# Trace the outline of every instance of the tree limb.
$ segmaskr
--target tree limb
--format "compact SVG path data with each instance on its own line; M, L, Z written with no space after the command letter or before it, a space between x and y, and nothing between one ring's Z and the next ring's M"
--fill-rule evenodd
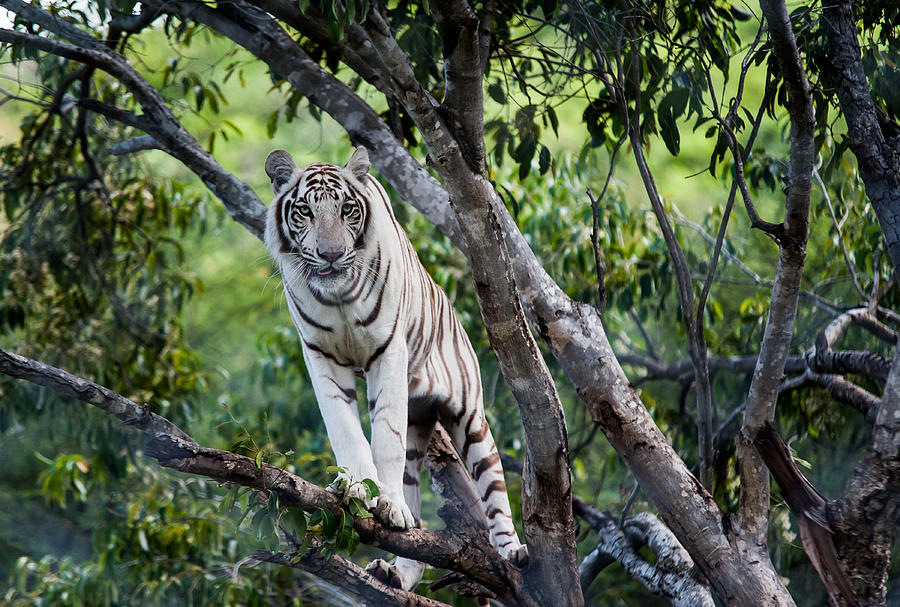
M753 438L766 421L772 420L791 340L799 296L807 242L809 205L814 152L814 133L815 123L810 85L806 77L786 7L782 0L762 0L761 5L768 26L774 54L787 92L790 117L790 162L785 203L784 233L780 242L779 257L769 310L759 356L748 393L740 439L737 446L741 485L741 495L738 515L748 559L765 564L764 571L773 572L767 546L769 499L768 473L762 460L752 445Z
M754 438L754 444L781 490L782 495L797 520L804 549L833 601L841 599L853 607L860 607L860 603L855 594L847 574L842 568L831 536L832 532L826 519L826 501L801 473L794 462L787 445L783 442L772 424L767 421Z
M578 499L575 503L576 514L588 522L599 535L598 545L588 558L602 561L601 555L607 555L619 562L628 574L653 592L666 597L677 607L713 607L714 603L708 588L693 577L694 563L687 552L668 529L650 512L639 513L627 518L623 527L619 528L614 518L591 507ZM637 550L642 545L648 545L657 558L653 564L647 562Z
M403 96L406 109L416 122L428 147L433 166L442 178L460 222L480 306L491 343L503 374L520 408L526 443L526 471L523 477L523 520L531 561L529 580L531 590L547 604L579 605L583 601L577 579L566 429L561 404L552 378L528 328L511 271L509 258L497 217L506 211L490 183L479 172L474 172L464 153L474 142L462 143L451 134L459 131L450 127L412 74L408 61L385 23L376 12L371 12L365 26L371 39L393 73ZM455 57L458 61L477 62L477 53ZM467 112L476 112L480 123L482 107L466 107ZM454 73L471 73L478 65L469 65Z
M281 552L270 552L263 550L258 550L251 554L254 559L279 565L303 570L344 589L363 603L400 607L450 607L445 603L389 586L381 582L362 568L339 555L326 556L315 546L298 558L294 555Z
M108 389L51 366L0 349L0 372L47 387L64 396L73 397L100 408L151 437L143 452L158 461L161 466L206 477L221 482L230 482L279 495L279 504L311 511L322 507L337 512L341 506L341 498L291 473L267 464L258 465L254 459L226 451L201 446L170 421ZM388 528L373 518L356 518L353 525L364 543L384 548L396 554L464 573L510 604L535 605L522 591L523 583L521 571L504 559L490 546L486 533L477 529L455 529L455 534L444 531L433 532L417 529L398 531Z
M70 31L74 26L56 28L72 36L79 46L63 43L48 38L11 30L0 29L0 42L19 44L92 66L107 72L121 82L134 96L145 112L142 125L165 149L177 152L177 158L193 171L217 197L233 201L227 208L233 218L243 224L254 233L261 236L265 220L265 210L252 190L244 183L229 173L218 170L218 164L180 124L166 105L157 91L121 57L105 47L96 49L94 44L85 42L85 35L75 28L77 34ZM30 19L43 19L44 11L14 0L0 0L0 7L8 8ZM67 23L51 19L51 23Z

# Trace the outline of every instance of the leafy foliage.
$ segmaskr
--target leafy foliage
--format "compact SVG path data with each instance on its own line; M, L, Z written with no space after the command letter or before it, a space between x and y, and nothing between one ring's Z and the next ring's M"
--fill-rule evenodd
M294 331L273 300L265 262L250 266L235 230L197 186L156 156L120 158L106 153L110 145L137 134L90 112L78 99L85 96L135 111L134 101L114 78L54 57L10 46L3 55L39 81L15 142L0 147L0 345L87 376L174 420L199 438L326 484L335 471ZM573 299L598 306L601 279L609 296L604 318L617 350L671 362L687 356L672 268L658 225L643 200L624 140L633 124L650 159L700 291L735 167L727 145L728 130L741 142L760 124L756 143L745 164L748 181L761 212L775 216L786 168L785 97L756 15L722 0L645 4L530 0L497 2L485 86L488 175L546 269ZM0 604L114 605L123 603L308 604L325 601L306 580L301 586L290 572L244 560L257 547L277 549L287 533L298 558L315 542L326 550L365 559L375 553L360 547L352 519L370 515L355 498L343 510L306 513L281 507L275 497L158 471L140 457L140 444L104 418L21 384L0 379L0 459L10 462L0 481L23 504L76 530L87 552L0 536L14 558L0 562L11 583ZM331 139L327 118L285 82L208 30L187 19L166 17L145 33L117 35L115 45L147 74L210 153L231 160L241 173L260 174L266 146L299 146L297 132ZM821 83L815 90L819 189L814 191L804 299L796 327L795 353L802 353L835 311L858 305L892 278L874 214L857 171L834 99ZM708 350L721 357L755 354L764 326L776 248L735 212L704 315ZM464 257L424 219L397 203L397 212L427 269L448 292L479 354L490 421L502 452L522 459L518 411L491 355ZM778 419L817 486L836 492L866 439L865 422L817 388L806 388L781 398ZM599 438L571 386L551 361L568 420L575 491L601 508L622 511L634 484L615 452ZM858 13L865 39L864 60L878 104L892 118L900 112L896 81L898 12L891 2L865 2ZM679 454L692 463L698 452L690 376L650 381L638 365L629 368L636 388ZM386 15L421 84L436 100L444 97L441 46L431 14L421 3L400 1L386 6ZM720 372L712 378L719 427L716 497L727 510L738 501L733 434L749 375ZM814 603L821 596L782 503L773 510L772 541L775 566ZM135 2L54 2L53 11L89 31L133 10ZM337 42L374 7L365 1L299 3L326 16L330 37ZM650 600L644 590L612 567L588 594L598 605ZM312 59L344 78L363 96L376 95L369 85L345 73L333 48L299 38ZM375 103L398 137L414 150L423 150L410 117L389 99ZM792 14L816 74L816 6L799 8ZM600 193L597 249L605 267L598 278L587 189ZM868 335L850 334L848 346L888 354ZM311 158L333 160L343 140L310 151ZM882 293L881 305L896 310L900 296L896 287ZM511 497L518 512L518 481L509 475ZM592 536L584 532L579 551L590 552ZM425 495L424 514L437 510Z

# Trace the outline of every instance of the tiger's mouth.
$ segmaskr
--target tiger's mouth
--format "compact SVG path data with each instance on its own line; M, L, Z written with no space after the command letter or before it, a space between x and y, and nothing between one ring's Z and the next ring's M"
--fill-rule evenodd
M344 267L333 264L329 264L325 266L312 267L312 274L317 278L334 279L341 277L347 273L349 267Z

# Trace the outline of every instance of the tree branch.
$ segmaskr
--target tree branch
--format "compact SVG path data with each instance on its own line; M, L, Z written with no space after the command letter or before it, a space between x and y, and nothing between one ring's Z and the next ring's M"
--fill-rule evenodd
M762 0L761 6L767 22L776 60L787 92L790 117L790 162L786 195L784 229L768 315L759 357L748 392L740 440L737 447L741 482L741 496L738 514L742 536L746 543L749 559L764 563L766 571L773 572L767 546L769 499L769 483L767 469L752 445L753 438L766 421L772 420L791 340L799 296L807 242L810 189L814 155L814 133L815 123L810 86L806 76L786 8L782 0Z
M447 125L456 132L455 140L463 149L463 156L474 174L483 174L485 158L483 114L483 73L484 59L481 55L482 45L479 20L466 0L431 0L430 5L441 40L444 59L445 95L440 109Z
M0 372L47 387L64 396L73 397L108 412L152 438L145 448L145 454L157 460L160 465L187 473L199 475L221 482L230 482L279 495L279 504L311 511L320 508L339 511L342 502L339 497L291 473L267 464L258 465L254 459L226 451L201 446L170 421L108 389L58 369L0 349ZM458 528L452 534L447 531L431 532L420 529L398 531L388 528L373 518L355 518L354 527L364 543L384 548L396 554L464 573L510 604L535 605L522 591L523 585L522 572L504 559L491 547L483 530Z
M229 16L206 5L173 0L164 3L157 0L149 0L151 4L160 10L192 19L229 38L268 65L272 71L282 75L291 86L332 117L345 128L354 144L363 145L371 151L372 162L383 176L390 181L404 199L412 202L422 214L465 253L465 248L456 218L449 206L447 194L440 185L410 154L396 138L391 130L371 107L342 82L316 64L290 37L277 22L266 17L257 9L240 2L233 5ZM233 16L240 17L245 14L257 22L266 19L264 28L259 31L248 29L231 20ZM235 206L240 201L220 196L227 208ZM264 218L265 208L260 203L260 214Z
M598 545L588 558L594 561L604 562L600 555L607 555L620 563L627 573L651 591L667 598L677 607L713 607L714 603L708 588L693 577L694 563L687 552L673 535L655 516L648 512L639 513L627 518L622 528L618 527L614 518L591 507L579 500L575 500L575 513L590 524L599 536ZM643 545L649 546L657 558L653 564L647 562L637 550Z
M767 421L754 438L754 444L781 490L782 495L797 520L804 549L833 601L838 601L840 596L849 606L860 607L846 572L841 567L825 512L826 501L801 473L794 462L787 445L783 442L772 424Z
M0 0L0 5L37 22L49 20L51 31L71 37L79 46L59 42L48 38L0 28L0 42L19 44L56 55L103 70L118 80L133 94L145 113L141 123L143 128L165 148L176 153L178 159L194 172L218 198L232 202L225 207L235 220L243 224L255 234L261 236L265 221L265 209L249 186L220 168L217 162L183 127L174 116L157 91L121 57L104 46L97 48L92 39L66 22L51 18L46 12L15 0Z
M626 91L622 88L614 96L624 123L628 125L628 135L639 173L665 242L675 273L675 281L679 299L681 316L687 337L689 354L694 368L695 389L697 408L697 425L700 482L711 492L713 485L713 461L714 457L712 436L713 398L708 367L706 341L702 326L695 321L695 300L690 270L685 256L670 221L651 170L644 154L643 146L640 103L641 99L639 68L637 61L638 51L634 47L632 55L632 79L624 73L617 53L619 69L617 80L621 82L630 81L634 82L634 107L631 111L631 120L626 119L629 114ZM638 36L632 31L632 43L637 46Z
M523 520L531 561L528 578L531 590L547 604L579 605L583 601L577 579L566 429L561 404L552 379L526 323L510 268L510 262L497 217L506 211L496 193L482 174L473 171L463 152L475 142L461 143L450 134L458 132L447 124L413 75L406 58L377 12L371 12L366 23L366 30L385 62L391 69L402 92L406 109L416 122L428 147L433 166L442 178L458 217L467 249L480 306L491 343L503 374L519 405L526 441L526 470L523 480ZM477 112L480 122L482 107L466 107L467 112Z
M445 603L383 584L366 571L352 562L336 554L329 557L324 556L318 547L314 546L307 552L298 558L294 555L281 552L274 553L259 549L251 555L254 559L279 565L303 570L344 589L363 603L399 607L450 607Z

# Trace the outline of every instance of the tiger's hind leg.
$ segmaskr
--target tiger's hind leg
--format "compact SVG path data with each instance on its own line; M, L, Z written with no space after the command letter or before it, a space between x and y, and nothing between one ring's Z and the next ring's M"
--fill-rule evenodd
M414 397L409 400L409 417L407 429L407 446L403 484L403 495L406 503L416 520L416 527L420 526L421 503L420 470L435 426L437 411L432 399ZM399 556L392 565L381 559L373 560L365 569L386 584L406 590L412 590L420 581L424 571L425 563Z
M502 468L498 451L485 417L479 390L470 398L468 403L449 402L447 411L441 414L442 423L446 423L455 447L472 475L487 522L491 543L503 557L522 567L528 559L527 547L520 542L514 527Z

